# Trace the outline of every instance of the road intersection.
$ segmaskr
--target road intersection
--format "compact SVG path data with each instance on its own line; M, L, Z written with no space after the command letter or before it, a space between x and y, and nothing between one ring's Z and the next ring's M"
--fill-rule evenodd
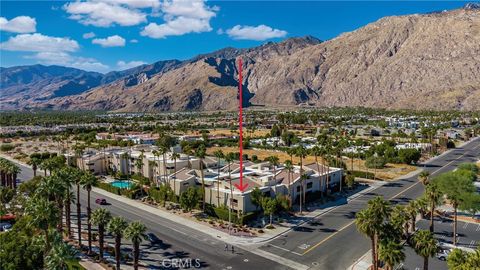
M107 207L113 215L123 216L129 220L140 220L165 243L165 250L150 252L147 246L145 251L151 254L150 269L162 269L158 261L167 256L178 256L184 258L200 259L202 263L202 268L213 269L316 269L346 269L370 249L370 244L368 239L357 232L354 222L355 215L359 210L363 209L368 201L376 196L381 196L396 203L405 203L420 196L423 191L423 187L417 180L417 174L403 179L387 183L351 200L342 202L336 207L311 220L280 235L268 242L255 246L244 246L234 254L224 252L224 242L198 230L155 215L119 200L108 200L112 204ZM423 168L429 171L433 176L455 169L460 163L477 161L480 155L480 139L476 138L468 143L425 163ZM31 168L20 164L22 171L19 177L19 181L25 181L31 178L33 174ZM81 198L82 207L84 208L86 195L83 190ZM92 198L102 197L98 193L92 192Z

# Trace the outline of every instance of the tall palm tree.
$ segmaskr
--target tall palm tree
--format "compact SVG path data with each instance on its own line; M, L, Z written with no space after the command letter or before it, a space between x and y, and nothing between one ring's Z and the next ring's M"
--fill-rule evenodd
M92 244L91 229L91 200L90 196L93 185L94 187L97 183L97 179L94 175L89 172L86 172L82 177L81 182L83 186L83 187L87 192L87 220L88 240L88 252L91 253Z
M321 171L320 169L320 165L318 161L318 156L322 155L322 149L317 145L314 146L314 147L310 149L310 154L312 154L314 156L318 174L319 174L320 188L322 196L323 196L323 165Z
M234 160L234 156L232 152L230 152L225 156L225 160L228 164L228 171L229 187L230 191L229 206L229 232L230 232L232 225L231 218L231 214L233 206L233 190L231 172L231 165Z
M33 172L33 176L36 177L37 173L38 167L41 163L41 160L39 158L33 157L32 159L31 157L27 163L29 165L31 165Z
M434 215L436 206L440 203L440 199L442 198L442 194L440 190L436 184L435 183L431 183L426 187L425 192L425 196L427 200L427 201L430 205L430 224L429 228L430 232L434 233Z
M41 196L45 198L50 201L54 202L57 207L59 211L59 222L56 223L58 227L57 228L59 232L62 232L62 224L63 208L64 194L65 196L68 189L68 185L63 181L60 176L56 174L54 175L45 177L38 187L36 191L36 196Z
M220 149L219 149L214 152L214 155L217 159L217 205L220 206L220 196L219 192L220 186L220 165L221 159L225 157L225 156L222 150Z
M276 170L279 164L279 158L276 156L269 156L268 158L267 156L267 160L273 168L273 179L275 183L276 181Z
M78 241L80 248L82 247L81 228L81 209L80 196L80 192L82 181L83 172L82 172L78 169L75 174L75 177L73 178L73 182L76 186L76 202L77 222L77 231Z
M304 174L301 174L300 179L300 185L301 189L300 196L299 204L300 214L304 213L303 212L303 205L302 194L304 194L304 182L308 179L308 175Z
M104 240L105 226L107 225L111 218L111 214L110 213L107 209L103 208L99 208L92 212L92 223L98 226L99 240L99 257L101 261L103 259L104 247Z
M428 171L422 171L418 176L418 180L425 186L427 186L429 182L429 178L430 174Z
M50 233L52 237L52 247L50 251L44 260L45 270L67 270L69 269L68 265L68 261L74 259L75 253L74 249L66 243L64 243L61 234L53 230L52 229Z
M59 212L57 207L53 201L50 201L46 198L39 196L34 196L30 201L25 210L28 215L32 217L29 221L29 224L43 231L45 235L45 244L44 256L46 256L50 250L51 246L51 241L49 229L54 227L58 221Z
M200 169L202 188L202 211L205 212L206 206L206 199L205 201L206 191L204 177L203 165L203 161L205 157L206 153L205 145L201 144L197 149L195 152L196 158L197 156L200 160Z
M291 191L291 175L293 171L294 168L292 163L290 160L286 160L284 166L287 171L288 185L288 194L289 202L289 206L290 208L292 204Z
M159 151L155 150L153 150L152 153L154 157L154 161L157 162L157 166L156 164L157 169L154 171L157 172L157 173L156 177L154 173L154 175L155 183L158 188L158 186L159 184L157 180L160 175L160 172L159 174L158 170L160 166L158 163L159 161L160 160L159 157L160 155ZM156 161L157 159L158 161Z
M385 262L386 265L385 270L392 270L394 266L400 263L405 260L405 254L403 251L403 245L400 244L393 241L387 241L385 242L380 244L379 249L379 259L384 262Z
M377 220L373 212L369 207L358 212L356 215L355 223L358 231L370 238L372 250L372 259L373 269L376 270L378 269L377 265L376 254L376 246L377 248L376 240Z
M307 155L307 150L302 146L298 146L296 149L295 154L300 160L300 164L299 162L300 168L300 175L303 176L303 160ZM305 203L305 194L304 181L301 181L301 185L302 193L300 197L300 200L302 200L304 205ZM304 178L303 180L305 180ZM302 212L301 210L300 212Z
M424 258L424 263L423 270L428 270L429 258L435 255L437 251L437 242L433 235L430 231L424 230L420 230L415 233L413 237L412 236L413 247L416 253Z
M414 200L410 200L405 209L406 213L410 216L411 222L411 228L412 232L415 232L416 217L418 213L418 209L417 202Z
M124 234L126 238L130 239L133 245L134 255L134 259L133 266L134 270L138 270L139 251L140 253L139 247L140 243L146 238L145 231L146 233L146 226L138 221L133 221L135 222L130 223L126 229L125 228Z
M142 149L138 158L135 162L135 165L137 168L139 175L143 176L144 159L145 157L144 150Z
M159 149L159 153L162 155L163 171L163 180L166 184L167 178L167 174L166 159L166 155L168 152L168 148L163 145L160 145Z
M121 240L123 236L125 230L128 226L128 222L122 217L114 217L108 222L107 229L108 231L114 235L115 239L115 254L116 266L116 270L120 270Z
M180 154L176 152L172 152L171 158L174 160L174 174L173 174L175 179L173 181L173 191L175 195L176 193L176 179L177 167L176 163L177 165L177 161L180 157Z

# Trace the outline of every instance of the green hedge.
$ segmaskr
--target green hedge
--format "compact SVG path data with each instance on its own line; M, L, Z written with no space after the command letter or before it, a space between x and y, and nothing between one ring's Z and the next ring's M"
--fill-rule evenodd
M258 212L250 212L245 214L244 213L242 217L238 218L236 212L231 212L232 222L241 225L243 225L247 223L257 217ZM229 212L227 208L221 208L215 207L213 208L215 216L215 217L227 221L229 220Z

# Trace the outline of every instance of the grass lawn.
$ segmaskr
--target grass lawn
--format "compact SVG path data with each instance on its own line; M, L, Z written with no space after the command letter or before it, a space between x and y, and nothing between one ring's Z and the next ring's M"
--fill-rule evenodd
M80 265L78 260L76 260L68 262L68 269L71 270L87 270L82 266Z

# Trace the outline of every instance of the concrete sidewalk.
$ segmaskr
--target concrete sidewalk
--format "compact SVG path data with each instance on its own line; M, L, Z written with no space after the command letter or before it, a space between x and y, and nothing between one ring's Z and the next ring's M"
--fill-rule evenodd
M260 244L268 241L288 232L288 231L332 210L345 203L345 198L339 198L338 200L330 202L325 205L320 206L321 208L308 212L304 212L304 215L292 220L288 223L282 223L281 225L277 225L275 229L271 230L266 229L264 234L254 237L243 237L231 235L225 232L216 229L209 226L169 212L146 204L144 203L111 193L102 189L93 187L93 191L106 197L123 202L133 207L141 209L155 215L183 225L209 235L216 239L220 239L225 242L230 244L251 245ZM346 201L349 202L361 196L366 193L370 192L385 184L387 182L378 182L365 189L346 198Z

